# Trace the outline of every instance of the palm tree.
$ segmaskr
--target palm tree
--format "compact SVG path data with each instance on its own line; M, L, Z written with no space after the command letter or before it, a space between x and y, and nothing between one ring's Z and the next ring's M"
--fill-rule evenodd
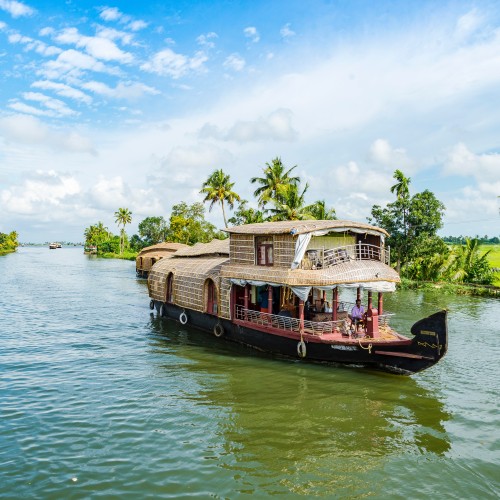
M220 203L222 210L225 227L227 227L227 222L224 205L224 201L226 201L229 207L233 209L235 201L239 201L240 197L236 192L232 191L234 184L230 182L230 176L225 174L222 169L214 171L203 184L200 193L205 194L204 202L210 201L209 210L210 212L216 203Z
M325 200L319 200L306 207L306 209L314 219L319 220L333 220L337 219L336 212L334 208L327 209Z
M398 182L390 188L391 193L395 192L398 199L407 199L409 196L409 185L411 181L411 178L405 176L401 170L397 169L394 173L393 178Z
M120 233L120 254L124 253L123 252L124 241L125 233L125 226L131 223L132 219L132 213L126 208L119 208L114 214L115 218L115 222L120 226L121 225L123 226Z
M268 210L272 215L272 220L276 221L293 220L304 220L313 219L313 218L308 209L304 204L304 197L309 186L307 183L302 193L299 193L299 187L295 184L290 184L279 199L272 200L275 207Z
M493 274L487 257L491 250L486 251L483 255L480 255L480 244L479 239L475 238L472 239L466 238L465 244L454 250L453 257L450 261L447 273L453 281L464 283L490 284L493 278Z
M263 169L264 175L263 177L253 177L250 182L260 184L260 187L254 192L254 196L258 198L259 206L263 207L271 200L275 200L282 201L282 198L286 190L289 185L297 185L300 181L300 177L293 177L289 174L297 167L295 166L285 171L285 168L280 158L277 157L272 160L271 164L267 163L265 168Z

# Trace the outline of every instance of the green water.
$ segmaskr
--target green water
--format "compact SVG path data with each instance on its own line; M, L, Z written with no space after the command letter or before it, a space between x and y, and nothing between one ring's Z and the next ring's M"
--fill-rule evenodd
M444 296L434 293L399 292L385 299L385 307L398 315L392 324L406 332L416 319L442 308L449 308L450 345L447 356L436 366L410 378L363 370L277 360L151 314L145 281L135 279L135 263L87 258L81 249L20 248L17 253L0 258L0 497L13 499L162 498L334 498L498 498L500 450L498 399L500 300Z

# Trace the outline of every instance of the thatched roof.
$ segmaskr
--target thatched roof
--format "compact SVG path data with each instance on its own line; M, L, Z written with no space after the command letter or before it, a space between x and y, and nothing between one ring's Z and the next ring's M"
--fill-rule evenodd
M232 234L300 234L331 229L333 231L345 231L352 230L356 232L363 232L364 229L368 232L374 232L389 236L389 234L384 229L367 224L357 222L342 220L306 220L304 221L291 221L269 222L250 224L230 227L222 230Z
M207 256L211 255L213 256L218 255L225 256L229 256L229 239L221 240L215 239L208 243L197 243L190 247L188 246L179 250L175 253L175 257L194 257Z
M138 255L141 256L144 254L154 253L163 254L167 252L173 253L181 249L189 246L181 243L166 242L162 242L164 243L160 243L150 246L146 247L141 250Z
M221 277L280 284L291 286L326 286L336 284L372 282L391 282L396 283L400 282L400 277L396 271L383 263L378 261L351 261L339 264L326 269L316 270L290 269L267 266L231 264L225 264L221 270Z
M228 262L228 257L201 257L194 259L163 259L157 262L153 267L149 277L149 281L154 281L157 276L166 275L172 271L177 276L185 278L199 276L207 276L216 272L220 269L221 264Z

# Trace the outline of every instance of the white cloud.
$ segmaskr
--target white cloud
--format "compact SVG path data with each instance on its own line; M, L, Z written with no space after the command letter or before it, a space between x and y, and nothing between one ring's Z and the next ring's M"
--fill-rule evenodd
M97 59L108 61L117 61L121 63L131 63L134 59L131 53L122 51L111 39L100 36L92 37L81 35L76 28L67 28L57 35L56 34L55 40L60 43L69 44L73 44L78 48L84 48L86 52Z
M282 38L289 38L295 36L296 33L290 29L290 23L288 23L282 27L280 31L280 34Z
M34 82L31 86L35 88L46 90L51 90L62 97L66 97L88 104L92 104L92 98L80 90L74 88L68 85L61 83L49 81L45 80L46 81L38 81Z
M245 66L246 63L244 59L238 54L234 53L235 54L232 54L226 58L223 64L224 67L231 69L238 72L243 70Z
M44 219L52 220L60 218L57 214L65 213L60 209L67 203L68 199L72 199L80 193L81 189L77 180L73 176L58 173L54 171L43 171L39 170L31 177L27 179L20 185L11 187L2 191L0 197L0 201L3 208L7 213L21 215L35 215Z
M479 28L483 25L485 20L483 15L475 8L460 17L457 21L456 26L455 35L458 40L464 40L468 39L471 35L475 34Z
M118 40L124 45L128 45L132 44L134 39L134 35L130 33L123 31L117 30L113 28L104 27L102 26L97 26L96 32L99 37L104 38L111 40Z
M53 112L53 116L63 116L76 115L77 113L69 108L61 101L50 97L40 93L34 92L24 92L22 95L25 100L30 101L38 102L43 106Z
M136 99L141 97L146 94L154 95L161 93L157 90L141 83L127 82L119 82L115 88L112 88L101 82L92 81L82 84L82 88L89 90L97 94L118 99Z
M13 44L17 43L25 45L25 50L29 51L33 50L39 54L48 57L53 56L62 52L60 48L53 46L49 46L43 42L33 39L29 37L20 35L20 34L15 32L11 32L8 37L9 43Z
M269 114L267 117L260 117L254 121L242 121L238 120L225 131L220 130L216 125L209 123L205 123L199 132L199 137L203 139L210 138L227 141L233 141L241 143L247 143L265 141L286 141L291 142L296 140L298 136L297 131L293 128L292 123L293 113L287 109L278 109Z
M131 21L127 26L127 28L133 31L139 31L146 28L148 25L148 23L142 20L134 20L136 21Z
M218 37L217 33L213 32L208 32L210 33L199 35L196 39L198 44L205 47L209 49L215 48L215 44L214 40L218 38ZM172 43L172 39L166 39L169 40L171 44Z
M36 116L43 116L54 117L57 115L51 111L47 110L42 110L33 106L27 104L17 100L12 100L8 102L8 107L13 110L22 113L24 113Z
M413 171L414 164L408 157L405 148L393 148L387 140L383 139L377 139L371 144L369 151L369 159L374 163L391 171L398 169L402 170L406 173Z
M120 19L124 15L116 8L105 8L101 11L100 16L101 18L106 21L115 21Z
M208 59L204 52L196 52L194 57L190 58L184 55L176 53L169 48L168 48L158 52L147 62L141 65L141 69L145 71L158 74L162 76L170 76L175 79L180 78L190 72L202 70L204 64Z
M51 61L47 61L37 73L44 76L49 79L58 79L64 76L71 76L77 78L85 71L89 71L109 73L115 73L113 69L109 68L93 57L73 49L70 49L59 54L56 60Z
M62 132L49 127L37 118L33 116L31 116L17 114L0 118L0 134L6 140L29 145L33 145L47 147L59 151L66 151L76 153L81 153L96 154L90 140L79 133L72 130L66 130Z
M248 27L243 30L245 37L250 38L251 42L256 43L260 40L260 36L256 28L252 26L253 27Z
M500 182L500 153L495 153L475 154L468 149L465 144L461 143L455 145L453 149L449 152L448 157L444 164L444 173L450 175L471 176L476 177L478 181L483 181L483 186L495 186L495 184Z
M33 15L36 11L34 9L23 3L15 0L0 0L0 9L1 9L7 12L14 18Z

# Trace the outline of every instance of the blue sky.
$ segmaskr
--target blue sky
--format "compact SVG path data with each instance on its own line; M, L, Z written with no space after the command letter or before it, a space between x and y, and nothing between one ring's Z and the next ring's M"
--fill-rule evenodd
M447 208L442 235L500 235L500 223L500 7L498 2L354 1L248 1L102 2L0 0L0 232L18 231L21 241L82 240L84 228L99 221L118 233L113 214L120 206L131 209L133 221L128 233L137 232L137 224L147 216L160 215L168 218L174 203L201 201L200 185L216 167L229 173L239 194L253 203L251 178L277 155L308 184L307 202L323 199L343 218L365 222L373 205L392 201L393 171L398 168L411 178L411 193L431 189ZM216 208L206 218L222 228L222 216Z

